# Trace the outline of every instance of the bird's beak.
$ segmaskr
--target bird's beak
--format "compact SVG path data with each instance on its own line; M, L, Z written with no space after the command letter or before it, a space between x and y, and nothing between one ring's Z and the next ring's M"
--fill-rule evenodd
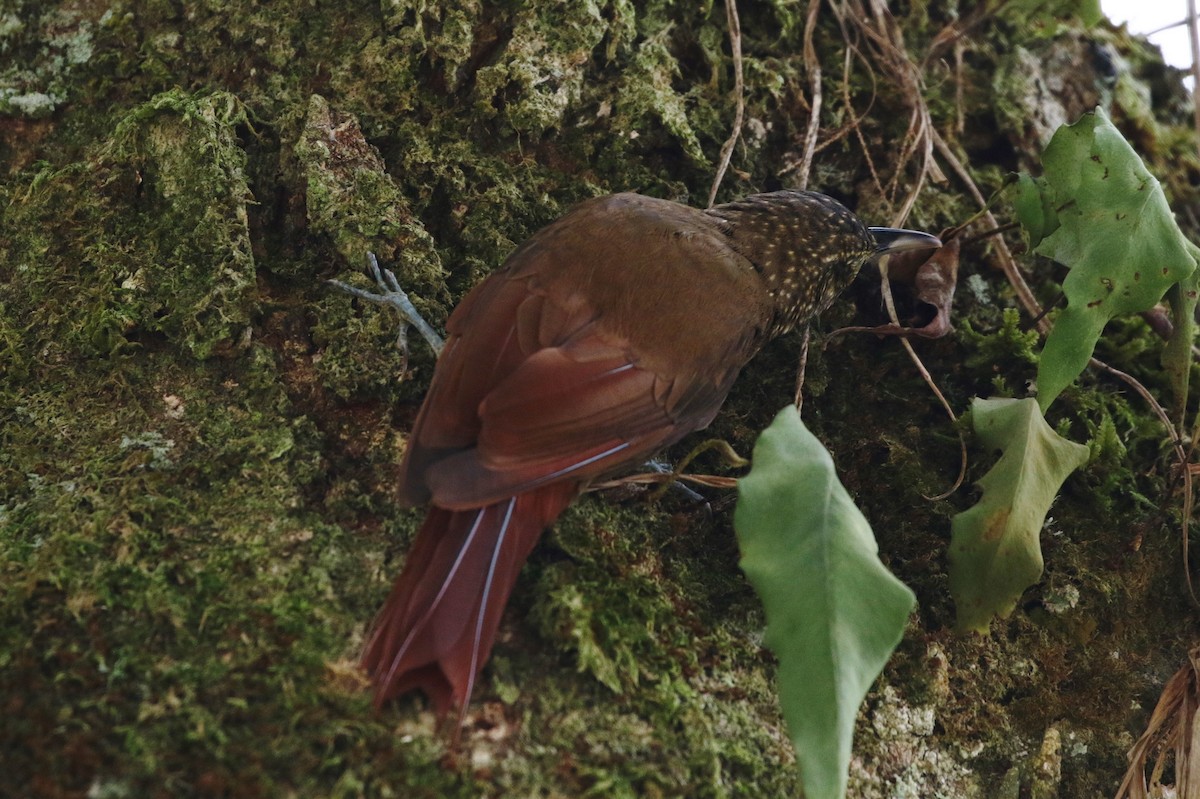
M876 240L876 256L912 250L941 248L942 243L938 237L926 233L912 230L877 227L868 228Z

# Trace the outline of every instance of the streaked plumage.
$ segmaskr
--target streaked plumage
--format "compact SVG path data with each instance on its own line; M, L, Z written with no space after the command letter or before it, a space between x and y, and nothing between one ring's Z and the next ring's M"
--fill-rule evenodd
M521 245L499 270L469 292L447 322L448 338L413 430L402 468L402 492L408 501L432 505L370 638L362 662L375 683L377 704L414 688L425 691L441 711L465 706L493 644L500 616L522 566L540 535L588 482L642 459L712 421L743 365L771 338L804 323L829 305L881 245L893 250L937 244L924 234L870 229L833 199L811 192L787 191L758 195L705 211L634 194L618 194L585 201Z

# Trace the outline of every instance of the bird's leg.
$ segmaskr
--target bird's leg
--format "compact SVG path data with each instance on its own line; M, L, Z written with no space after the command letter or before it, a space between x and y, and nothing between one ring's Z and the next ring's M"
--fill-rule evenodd
M380 291L377 293L357 288L339 280L328 280L327 283L351 295L376 304L390 306L398 311L402 319L397 344L407 362L407 333L409 326L414 326L422 335L436 355L440 355L444 342L430 324L424 320L401 287L392 270L382 269L373 253L368 252L367 257L370 270Z

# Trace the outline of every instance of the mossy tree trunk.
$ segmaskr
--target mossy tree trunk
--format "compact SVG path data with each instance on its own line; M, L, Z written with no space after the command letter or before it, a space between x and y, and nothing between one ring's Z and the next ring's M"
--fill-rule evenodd
M16 0L0 21L0 517L0 793L17 796L787 796L799 792L754 595L738 570L727 496L588 496L563 517L526 567L475 702L461 749L450 755L416 699L374 713L354 659L421 514L398 504L393 471L434 361L420 346L402 361L393 316L328 290L325 278L355 279L369 250L392 268L434 323L529 234L584 197L625 189L702 204L734 115L733 78L724 7L662 0L561 3L170 3L54 4ZM1198 632L1183 589L1165 435L1144 407L1095 374L1065 394L1056 423L1093 444L1092 464L1069 481L1043 537L1048 571L1014 614L983 636L955 636L945 573L949 517L971 504L970 491L930 503L956 472L957 437L894 342L844 335L812 350L804 411L876 530L884 558L920 599L907 636L861 713L851 785L854 796L1100 796L1115 790L1131 740ZM1053 127L1102 102L1159 175L1183 220L1196 222L1196 164L1179 77L1122 32L1060 19L989 16L921 73L932 120L986 192L999 189L1011 169L1030 166ZM812 42L823 67L821 137L808 186L841 197L874 223L886 223L914 168L898 161L911 99L847 48L845 27L821 5ZM803 44L806 8L775 2L742 4L746 123L719 198L797 185L812 97ZM965 249L957 334L919 347L956 409L977 394L1025 396L1034 339L982 241ZM750 368L711 431L748 453L755 434L790 397L799 342L779 341ZM1159 388L1154 339L1140 319L1115 324L1102 345L1108 361ZM978 207L951 178L921 192L909 225L935 230L966 220ZM909 54L918 64L957 5L893 3ZM1031 258L1024 263L1043 302L1054 301L1057 267ZM849 300L822 319L823 332L854 318Z

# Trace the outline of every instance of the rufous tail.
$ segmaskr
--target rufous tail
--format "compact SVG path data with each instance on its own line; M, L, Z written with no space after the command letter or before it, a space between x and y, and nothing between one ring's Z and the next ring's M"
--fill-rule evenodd
M375 705L417 688L428 696L441 716L453 708L466 709L478 674L490 654L505 605L523 565L543 531L573 499L577 488L570 484L554 484L476 509L454 511L432 506L385 603L376 618L361 663L375 685Z

